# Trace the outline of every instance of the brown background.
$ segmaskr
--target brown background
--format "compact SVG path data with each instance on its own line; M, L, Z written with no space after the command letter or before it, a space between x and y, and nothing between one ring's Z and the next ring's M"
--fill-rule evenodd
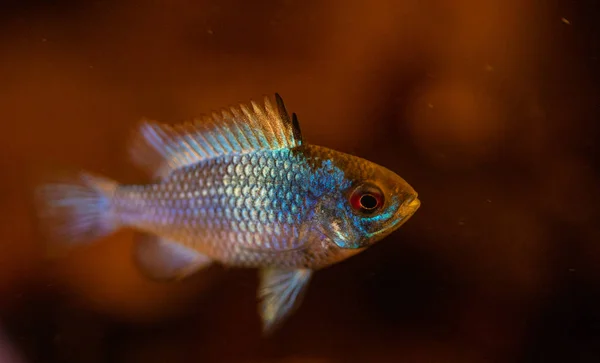
M26 362L417 362L599 362L600 358L600 237L596 211L600 200L598 142L600 108L598 7L594 1L489 0L265 1L15 1L4 2L0 16L0 187L0 316L3 328L0 362L13 362L4 352L11 349ZM408 224L368 251L316 275L303 306L273 338L261 341L255 301L255 271L212 269L181 284L161 285L145 281L130 264L131 232L124 231L58 259L46 260L31 204L31 187L42 171L53 167L84 168L130 183L145 180L125 156L129 131L142 116L174 123L217 108L258 98L273 91L282 94L289 110L298 113L306 141L366 157L399 173L419 191L423 206Z

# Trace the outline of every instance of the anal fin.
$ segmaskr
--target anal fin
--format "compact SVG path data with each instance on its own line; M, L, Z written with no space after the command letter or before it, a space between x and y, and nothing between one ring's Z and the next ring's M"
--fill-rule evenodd
M192 249L175 242L168 240L149 234L141 234L137 237L134 249L134 263L143 275L155 281L166 281L181 280L190 275L211 264L212 260L208 257Z
M261 270L259 293L260 305L260 313L263 325L263 334L267 335L271 333L301 305L309 282L313 272L308 269L284 269L268 268Z

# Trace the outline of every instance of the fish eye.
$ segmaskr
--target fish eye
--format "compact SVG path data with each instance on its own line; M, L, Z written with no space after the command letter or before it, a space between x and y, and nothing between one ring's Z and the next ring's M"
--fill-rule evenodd
M366 185L361 185L354 189L350 196L350 203L352 208L356 211L363 214L371 214L375 212L381 208L384 203L384 199L383 192L377 187L373 185L369 184L364 184Z
M378 201L376 197L370 194L364 194L360 197L359 202L362 208L365 209L370 210L376 208L378 204Z

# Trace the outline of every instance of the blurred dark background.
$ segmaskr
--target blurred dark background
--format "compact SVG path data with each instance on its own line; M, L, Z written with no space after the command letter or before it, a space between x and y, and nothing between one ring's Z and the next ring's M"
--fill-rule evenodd
M0 363L65 362L181 363L194 362L596 362L600 361L600 234L597 207L600 202L600 125L600 7L597 1L488 0L258 1L229 0L145 1L3 1L0 13L0 136L1 165ZM261 340L255 299L256 271L213 268L179 284L165 285L145 281L130 263L132 232L124 231L58 259L47 259L31 203L32 180L43 170L55 166L88 169L129 183L145 180L127 159L127 139L141 116L174 123L222 107L279 91L291 113L297 111L306 141L366 157L399 173L419 192L423 206L405 226L366 252L316 274L302 307L272 339Z

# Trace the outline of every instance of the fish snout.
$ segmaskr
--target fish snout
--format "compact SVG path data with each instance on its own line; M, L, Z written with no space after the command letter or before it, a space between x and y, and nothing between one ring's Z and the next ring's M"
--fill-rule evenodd
M421 203L417 195L414 195L410 197L404 202L405 206L411 209L413 209L415 210L419 208Z

